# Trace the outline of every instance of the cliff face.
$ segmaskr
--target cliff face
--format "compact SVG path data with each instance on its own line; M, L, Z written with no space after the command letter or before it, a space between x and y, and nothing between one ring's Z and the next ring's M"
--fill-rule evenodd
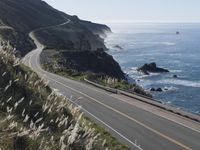
M95 23L88 21L81 20L80 25L81 24L87 28L89 30L93 32L93 34L98 35L104 38L105 38L107 34L112 32L110 28L108 26L100 24ZM78 21L80 20L77 16L73 16L71 19L71 20L76 21L76 20Z
M125 79L124 77L124 73L122 72L120 67L118 63L114 60L112 56L108 55L105 51L101 50L93 51L61 51L49 49L45 49L42 53L41 60L43 65L46 70L54 72L54 73L65 72L69 75L72 74L78 74L86 72L90 72L100 76L103 77L107 76L119 79Z
M70 58L65 55L61 53L68 50L72 51L81 52L82 57L87 57L86 55L82 55L84 53L100 50L105 50L107 49L104 44L104 41L102 37L105 37L107 32L111 32L110 28L105 25L98 24L87 21L80 20L77 16L71 16L57 10L48 5L47 3L41 0L0 0L0 39L3 41L8 41L12 47L15 47L19 56L23 56L33 49L35 46L33 42L28 35L31 31L45 27L49 27L34 33L40 42L50 49L54 49L60 52L61 54L60 56L62 60L68 59ZM109 64L115 64L117 73L122 74L122 72L117 62L116 63L112 57L105 59L109 62L106 66L104 62L97 61L104 69L100 69L99 72L101 72L110 69ZM81 66L82 61L76 60L76 66ZM60 26L53 26L60 24L69 21L67 24ZM121 78L122 75L119 76L114 73L108 73ZM87 66L88 70L94 70L91 66ZM96 63L95 60L91 60L91 63ZM95 54L98 59L98 53L94 53ZM109 55L106 53L105 57ZM109 72L107 71L104 73L106 74ZM75 68L78 70L80 68ZM98 72L96 69L95 72Z
M99 35L93 33L83 25L82 26L81 21L79 21L77 22L72 20L68 23L62 26L60 26L52 28L45 29L35 33L35 34L39 39L42 43L48 47L52 48L67 49L71 46L71 50L82 50L82 51L86 50L90 50L94 51L98 49L98 48L102 48L106 50L103 39L99 37Z
M64 64L65 66L66 64L68 68L73 68L78 70L79 71L84 71L82 72L89 71L96 73L100 73L116 78L122 79L124 76L123 72L119 70L121 69L120 68L119 64L114 61L113 57L109 55L103 51L99 50L100 51L88 51L76 53L72 52L65 52L61 54L66 58L66 61L67 63ZM67 65L72 65L70 66ZM68 63L69 62L71 63Z

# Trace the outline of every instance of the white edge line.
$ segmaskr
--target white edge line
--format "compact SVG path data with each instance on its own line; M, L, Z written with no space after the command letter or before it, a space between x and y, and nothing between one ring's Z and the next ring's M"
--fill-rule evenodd
M139 149L142 150L141 147L140 147L127 138L123 135L111 127L100 119L85 109L81 107L82 110L86 112L92 116L97 120L99 121L112 130L126 140L134 146ZM189 127L181 123L179 123L171 119L158 115L157 116L163 117L161 118L167 119L173 122L185 127L197 132L200 133L200 131ZM118 98L108 94L97 89L91 88L92 87L85 85L89 88L95 90L95 91L100 93L105 94L114 98L118 99L118 100L128 104L129 104L133 105L132 104L121 100L121 99ZM81 106L76 103L70 100L69 101L76 105L80 107ZM55 80L51 78L50 79L59 84L61 84ZM151 112L152 114L157 115L155 114ZM33 57L34 52L32 55ZM57 77L61 78L60 76ZM31 58L32 57L28 58L31 59ZM136 105L135 107L137 107ZM37 62L38 64L38 61Z
M190 127L184 124L177 122L174 120L170 119L170 118L155 114L156 113L149 112L151 113L164 119L166 119L175 123L182 126L194 131L200 133L200 131ZM85 85L86 87L102 94L106 94L108 96L118 99L118 101L125 102L123 103L131 104L122 100L107 93L91 87L89 85ZM55 76L60 77L58 78L63 79L65 78L58 75ZM39 61L36 62L39 67L41 65L37 62ZM41 70L43 72L47 72L42 69ZM57 81L53 79L55 83L56 82L59 83ZM135 107L139 108L136 106L135 106ZM54 75L56 74L52 74ZM67 80L70 80L71 81L70 79ZM73 81L72 79L72 83ZM132 103L131 105L133 105ZM143 110L145 111L147 110ZM150 111L147 111L148 112Z
M106 126L112 130L120 136L131 144L135 147L139 149L139 150L143 150L143 149L134 143L123 135L110 126L99 118L94 115L85 109L80 105L79 105L71 100L69 99L68 98L69 101L79 107L84 111L93 117L97 120L102 123ZM57 83L58 84L59 84L65 87L66 89L66 87L55 80L53 79L48 77L46 77L50 79L48 80L51 80Z
M86 84L83 85L90 89L100 93L102 94L106 94L106 95L116 99L118 99L118 101L124 102L124 103L132 105L138 108L143 110L144 111L149 112L155 115L164 119L166 119L175 123L182 126L192 130L196 132L200 133L200 130L195 129L188 126L182 123L176 122L175 120L168 118L170 117L165 117L154 113L150 111L145 110L130 103L120 99L121 98L115 97L105 92L101 91L99 90L101 89L93 88L90 86ZM56 75L58 77L63 80L64 78L64 77L54 74L51 75ZM76 83L77 82L69 79L67 80L69 80ZM198 125L200 124L198 123L197 123ZM43 69L42 71L44 71Z
M97 120L102 123L106 126L112 130L120 136L126 140L134 146L140 150L144 150L142 148L134 143L123 135L114 129L106 123L91 113L85 109L81 106L76 103L72 102L74 101L69 100L69 101L78 106L84 111L93 117Z
M155 115L164 119L166 119L175 123L182 126L194 131L200 133L200 130L195 129L188 126L182 123L176 122L175 120L168 118L170 117L165 117L161 115L157 114L156 114L153 112L145 110L141 108L130 103L120 99L117 97L113 97L115 96L109 95L112 97L118 99L118 100L123 102L134 106L144 111L149 112ZM108 95L110 94L105 93ZM198 123L197 123L198 125L200 124ZM187 119L186 117L185 119ZM98 93L98 90L97 91Z
M164 119L166 119L175 123L182 126L194 131L200 133L200 130L195 129L188 126L182 123L176 122L175 120L168 118L170 117L165 117L154 113L150 111L145 110L130 103L120 99L121 98L115 97L107 93L91 87L87 85L84 85L87 87L92 90L93 90L102 94L106 94L106 95L116 99L118 99L118 101L123 102L127 104L133 105L134 106L144 111L149 112L155 115ZM56 75L58 77L63 80L65 78L58 75ZM54 75L56 74L52 74ZM68 80L70 80L69 78Z
M105 92L101 91L100 90L96 88L91 88L93 87L89 86L86 84L85 86L92 90L93 90L102 94L106 94L106 95L116 99L118 99L118 101L123 102L127 104L133 105L134 106L144 111L149 112L155 115L164 119L166 119L175 123L182 126L192 130L196 132L200 133L200 130L195 129L188 126L182 123L176 122L175 120L168 118L170 117L165 117L158 114L156 114L150 111L145 110L139 107L134 105L131 103L124 101L126 100L121 100L120 98L116 97L113 96ZM61 78L61 76L57 75L57 76L62 79L64 77ZM180 117L186 119L188 118ZM200 124L198 123L197 123L198 125ZM53 75L55 75L54 73Z
M103 124L112 130L120 136L131 144L135 147L140 150L144 150L143 149L134 143L126 137L120 133L110 126L103 121L99 118L94 115L85 109L81 106L74 102L68 99L68 100L74 104L79 107L84 111L90 115ZM46 77L50 79L49 80L56 82L56 83L61 85L65 87L65 88L67 87L63 84L62 84L55 80L49 77ZM31 56L30 58L32 58ZM38 65L38 62L37 63ZM39 72L40 74L40 71Z

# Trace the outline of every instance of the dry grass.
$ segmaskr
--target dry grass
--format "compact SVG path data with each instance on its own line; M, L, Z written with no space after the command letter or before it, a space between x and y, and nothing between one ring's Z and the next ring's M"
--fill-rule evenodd
M21 149L33 150L38 149L51 150L59 149L63 150L68 149L78 150L103 149L129 149L122 145L106 131L92 122L81 113L79 108L71 104L69 100L61 95L55 90L51 90L48 86L48 82L43 79L41 79L33 72L26 67L20 64L20 59L15 56L12 49L7 46L0 50L0 102L0 148L4 150L10 149L23 150Z

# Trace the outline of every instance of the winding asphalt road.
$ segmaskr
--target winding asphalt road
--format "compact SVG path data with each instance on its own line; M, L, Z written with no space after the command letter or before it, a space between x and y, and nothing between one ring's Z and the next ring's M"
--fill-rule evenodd
M71 97L72 102L81 107L84 112L88 116L97 123L102 126L107 130L115 137L120 141L125 144L132 149L159 150L190 150L188 149L200 150L200 124L194 121L169 112L142 102L135 99L120 95L110 93L87 84L82 83L66 78L47 72L41 68L40 63L40 55L44 47L37 39L34 35L34 32L38 32L45 28L41 28L30 33L30 36L34 41L37 47L38 48L32 51L23 58L23 63L30 67L42 77L49 81L49 86L54 89L56 89L61 93L67 97ZM69 20L64 23L57 26L61 26L71 22ZM49 28L57 27L56 26L46 27Z

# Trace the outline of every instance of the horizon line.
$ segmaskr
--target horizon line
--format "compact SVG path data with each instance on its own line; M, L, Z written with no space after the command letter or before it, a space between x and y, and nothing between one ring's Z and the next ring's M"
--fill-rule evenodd
M95 21L93 22L106 23L200 23L200 21L170 21L164 20L166 21L162 20L164 21L160 20L155 21L141 20L134 21L122 20L94 20L91 22Z

